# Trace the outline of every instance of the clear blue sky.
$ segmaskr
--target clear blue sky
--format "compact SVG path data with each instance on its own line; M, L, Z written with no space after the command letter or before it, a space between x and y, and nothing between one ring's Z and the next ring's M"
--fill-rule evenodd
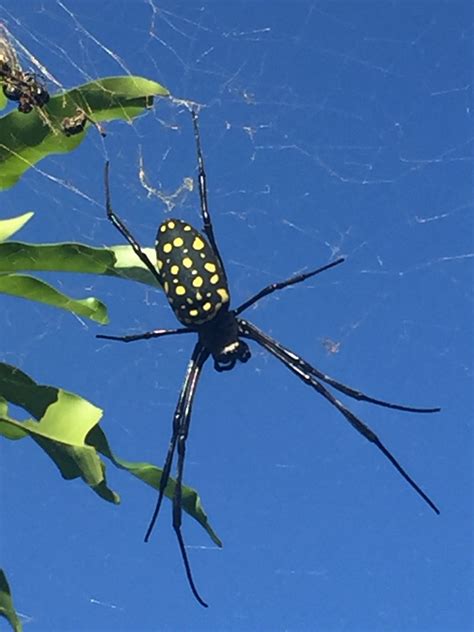
M46 456L32 442L2 443L0 470L2 480L1 563L9 575L17 607L31 631L239 631L458 632L472 630L473 558L472 416L473 400L472 260L472 5L468 2L160 2L152 1L52 2L3 0L0 19L64 86L71 87L93 78L129 72L161 81L175 96L202 102L201 127L208 177L210 206L236 304L264 285L343 254L348 262L323 276L260 303L247 317L323 370L374 396L413 405L443 407L437 416L412 415L348 401L442 509L437 518L375 448L358 435L336 411L257 347L250 363L225 374L206 369L196 398L184 480L197 489L225 548L217 550L200 527L185 515L184 532L196 580L211 608L203 610L189 592L171 525L170 502L166 502L150 544L141 541L155 500L154 491L109 466L108 481L123 497L119 508L100 501L82 482L64 482ZM97 296L108 304L112 323L105 329L48 307L1 297L0 330L2 357L40 381L77 392L105 410L103 425L118 456L163 464L173 412L192 344L187 338L126 345L96 340L95 333L129 333L176 324L163 294L141 285L93 277L48 275L76 297ZM141 153L149 181L169 194L196 171L190 116L175 106L158 102L154 110L133 124L110 123L104 143L93 130L77 152L44 160L1 199L1 218L32 210L37 214L19 236L26 241L79 241L93 246L123 242L104 216L102 170L107 155L111 159L113 205L144 245L152 245L157 225L170 213L157 199L148 199L137 177ZM194 193L182 196L170 214L198 224L198 199Z

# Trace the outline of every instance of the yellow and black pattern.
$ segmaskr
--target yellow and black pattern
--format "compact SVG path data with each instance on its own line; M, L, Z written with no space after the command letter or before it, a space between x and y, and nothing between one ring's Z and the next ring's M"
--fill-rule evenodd
M212 320L223 306L229 303L229 292L223 270L213 250L203 235L190 225L178 219L168 219L161 224L158 230L155 244L158 270L166 296L178 320L185 325L189 326L201 324Z

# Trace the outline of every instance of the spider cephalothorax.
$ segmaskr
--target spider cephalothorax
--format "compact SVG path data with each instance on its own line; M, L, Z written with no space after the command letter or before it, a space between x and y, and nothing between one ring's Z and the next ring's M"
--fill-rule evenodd
M200 140L197 111L191 109L197 153L200 204L203 227L202 233L181 219L168 219L159 226L156 241L157 265L151 261L111 206L107 162L105 170L106 207L108 218L131 245L136 254L163 288L171 307L183 327L174 329L158 329L141 334L124 336L98 335L102 338L127 342L180 334L197 334L197 338L187 370L174 415L172 435L160 482L158 499L144 541L149 539L160 509L176 451L178 456L176 483L173 496L173 527L176 533L189 584L194 595L201 605L208 606L200 596L194 583L181 529L182 508L181 503L185 449L191 418L192 404L201 371L208 358L212 355L216 371L230 371L238 362L247 362L251 354L247 344L242 338L256 342L279 360L305 384L314 389L338 410L354 428L381 451L409 484L435 512L439 513L438 508L391 454L373 431L332 394L325 384L354 399L397 410L422 413L438 412L440 408L414 408L373 398L336 380L320 371L246 320L239 318L240 314L263 297L314 276L343 262L342 257L310 272L298 274L284 281L269 285L233 310L229 309L230 295L224 267L214 235L207 202L206 178Z
M223 308L213 320L200 326L198 330L199 339L202 345L209 350L214 360L214 366L215 370L220 372L233 369L237 361L244 363L250 359L251 353L247 344L239 338L240 333L238 320L233 312Z

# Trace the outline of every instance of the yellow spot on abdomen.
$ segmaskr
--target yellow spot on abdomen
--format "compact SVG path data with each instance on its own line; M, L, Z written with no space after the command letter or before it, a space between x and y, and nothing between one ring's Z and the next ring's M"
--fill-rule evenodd
M179 284L176 288L176 294L181 296L185 294L186 292L186 290L184 286L180 285Z
M177 265L172 265L170 269L171 274L176 275L179 273L179 266Z
M194 317L198 316L199 313L197 309L193 309L189 311L189 316Z
M157 266L160 271L162 269L164 264L162 260L158 259L157 260Z
M215 264L211 262L206 262L204 265L205 270L211 273L215 273L217 268Z
M214 285L214 284L218 283L219 279L219 275L218 274L214 274L210 279L210 283Z
M185 257L182 261L183 266L188 269L192 267L193 266L193 262L189 257Z
M223 302L228 302L229 300L229 295L226 289L225 288L221 288L216 290Z
M176 247L182 247L184 243L184 240L180 237L176 237L173 241L173 245Z
M191 231L192 229L190 225L185 225L183 228L184 231L187 232Z
M160 227L160 232L164 233L167 229L167 225L166 224L162 224Z
M206 302L202 307L204 311L208 311L211 310L212 306L213 305L209 302Z
M176 225L174 221L170 220L172 221L168 221L167 225L169 229L174 229Z
M200 276L198 276L193 279L192 284L195 287L201 287L203 284L203 278Z
M168 242L164 244L162 248L164 253L170 253L173 247L171 243Z
M195 237L195 238L192 245L193 249L197 250L201 250L204 248L205 244L203 240L199 237Z

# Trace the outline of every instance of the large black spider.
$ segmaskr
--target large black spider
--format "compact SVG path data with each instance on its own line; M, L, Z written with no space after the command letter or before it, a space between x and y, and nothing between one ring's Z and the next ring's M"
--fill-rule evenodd
M373 398L336 380L320 371L246 320L240 318L240 314L265 296L305 280L342 263L344 258L339 258L315 270L293 276L286 280L268 285L235 309L230 309L230 296L224 267L215 238L208 208L206 178L199 131L197 110L191 108L197 155L200 208L203 224L203 234L180 219L167 219L159 227L155 244L157 260L156 266L149 258L112 208L109 183L109 162L105 166L105 185L107 217L127 240L137 255L163 288L172 309L184 328L158 329L140 334L121 336L98 335L99 338L129 342L173 335L195 333L198 337L188 366L175 411L171 438L160 482L158 499L144 541L149 539L159 513L176 450L178 454L176 483L173 498L173 523L190 588L199 603L206 607L195 586L181 530L182 516L182 484L186 444L190 423L193 400L202 368L211 355L215 370L221 372L233 369L238 361L245 363L251 358L250 349L244 339L253 340L272 354L307 385L312 387L342 413L352 426L381 451L409 484L438 515L439 511L434 503L408 474L370 428L358 418L324 386L323 382L353 399L403 411L422 413L438 412L441 408L415 408Z

